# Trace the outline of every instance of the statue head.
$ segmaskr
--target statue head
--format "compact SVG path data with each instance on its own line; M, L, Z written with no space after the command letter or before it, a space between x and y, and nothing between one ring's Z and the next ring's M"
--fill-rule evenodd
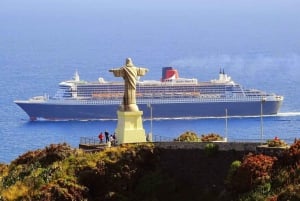
M133 67L134 66L132 62L131 58L126 58L126 66L129 67Z

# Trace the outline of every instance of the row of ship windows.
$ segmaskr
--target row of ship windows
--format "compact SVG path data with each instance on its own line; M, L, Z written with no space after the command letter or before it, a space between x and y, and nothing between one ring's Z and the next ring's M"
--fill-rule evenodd
M199 92L202 94L212 94L219 93L221 94L226 92L227 91L234 93L244 93L240 88L236 87L230 87L232 88L226 90L226 88L224 85L221 87L213 87L209 86L205 87L176 87L176 89L173 88L175 87L166 87L162 88L152 87L147 87L147 90L144 90L144 93L163 93L168 92L172 93L181 92L190 92L192 93ZM109 93L118 93L123 92L124 88L125 87L113 87L115 88L107 87L92 87L88 87L78 88L77 90L73 90L70 88L65 88L61 91L58 93L66 95L68 94L71 95L75 93L79 96L90 96L94 94ZM138 94L139 90L139 88L137 92Z
M142 88L146 90L151 89L155 90L159 89L170 90L176 89L175 90L181 89L192 90L198 91L199 90L211 90L215 89L219 90L220 89L224 89L222 90L228 89L230 90L236 88L240 88L238 85L234 86L217 85L213 85L211 86L196 86L198 87L192 86L175 86L177 87L171 86L141 86L143 87L137 86L137 88L138 90ZM87 91L85 90L98 91L107 90L111 91L115 90L119 91L120 90L124 90L124 86L122 85L118 86L114 85L110 86L85 86L75 87L72 89Z

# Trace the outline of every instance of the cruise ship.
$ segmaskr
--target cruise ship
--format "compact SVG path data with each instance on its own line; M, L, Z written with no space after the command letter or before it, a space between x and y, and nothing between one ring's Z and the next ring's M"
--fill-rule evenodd
M172 67L162 67L162 76L160 80L138 80L136 94L137 104L145 119L150 118L192 118L223 117L238 116L242 117L268 115L276 115L280 108L284 98L282 96L271 93L267 93L260 90L243 88L240 84L236 83L221 69L220 70L218 79L207 81L199 81L194 78L183 78L179 77L178 71ZM124 83L122 80L118 82L114 81L107 81L101 78L93 82L84 81L80 79L78 72L76 72L72 80L64 81L59 84L59 88L56 94L51 97L47 95L34 97L27 100L19 100L13 101L26 112L32 121L41 119L52 120L88 120L117 119L117 111L122 101L124 90Z

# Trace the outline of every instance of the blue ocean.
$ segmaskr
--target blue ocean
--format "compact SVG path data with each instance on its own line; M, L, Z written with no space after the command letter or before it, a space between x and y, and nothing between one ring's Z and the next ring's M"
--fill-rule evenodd
M0 4L0 121L0 163L8 163L27 151L42 148L50 144L65 142L77 148L81 137L96 138L99 132L106 130L113 133L118 121L112 120L82 121L29 121L27 114L12 101L17 100L25 100L38 95L54 95L60 82L71 79L77 69L82 80L93 81L101 77L107 80L118 80L107 70L123 65L127 57L131 57L135 65L145 67L151 70L141 79L150 80L159 80L161 76L161 67L172 66L179 70L179 77L194 78L204 81L216 79L221 67L236 82L247 88L254 88L284 96L284 102L277 116L233 118L155 119L155 108L153 108L153 127L149 118L145 116L144 127L147 133L152 131L154 135L171 139L177 137L185 131L193 131L199 134L218 133L227 137L229 141L256 141L270 139L276 136L289 142L300 137L300 46L300 2L290 0L284 1L246 1L230 0L226 1L206 0L197 1L193 0L181 1L177 0L115 1L102 0L74 1L3 0Z

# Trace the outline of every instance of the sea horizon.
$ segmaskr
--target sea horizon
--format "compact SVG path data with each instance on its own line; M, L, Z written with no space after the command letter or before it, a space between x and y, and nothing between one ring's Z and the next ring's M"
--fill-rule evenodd
M159 80L161 76L161 67L171 66L177 69L181 78L196 78L200 81L208 81L218 78L219 69L223 69L236 82L246 88L255 89L284 96L284 100L277 116L263 116L263 141L277 137L291 141L300 136L300 91L298 87L300 83L300 18L298 10L300 3L289 0L282 2L278 0L260 2L229 0L225 2L188 0L184 2L167 0L163 2L153 1L140 2L135 0L130 2L90 1L82 2L78 0L70 2L29 0L25 2L18 0L0 2L0 21L2 25L0 32L0 101L2 108L0 112L0 163L8 163L27 151L42 148L50 144L66 142L73 147L78 147L81 137L97 137L98 133L107 129L113 134L117 124L117 120L77 121L30 121L25 112L14 103L15 100L26 100L35 96L46 95L54 96L60 82L71 79L75 71L78 71L82 80L95 81L100 77L106 80L116 80L108 70L123 65L127 57L132 58L135 65L148 68L149 72L141 79L146 80ZM228 128L225 132L225 118L156 119L154 107L153 134L174 138L186 131L193 131L198 134L217 133L223 135L227 132L229 141L242 140L261 140L261 117L240 117L228 118ZM144 117L144 127L147 134L151 130L149 117Z

